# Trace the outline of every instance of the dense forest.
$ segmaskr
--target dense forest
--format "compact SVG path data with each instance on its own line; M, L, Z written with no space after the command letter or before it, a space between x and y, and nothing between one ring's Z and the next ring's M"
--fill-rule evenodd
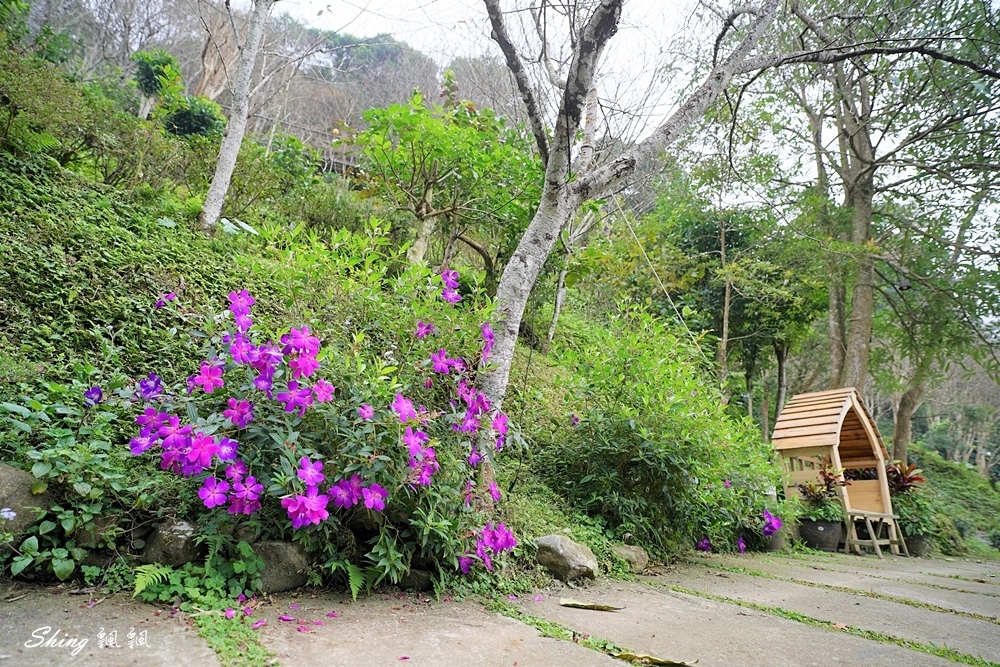
M94 554L135 555L144 548L148 525L167 516L197 521L208 549L202 598L255 590L251 552L239 551L255 539L296 539L315 563L310 582L343 581L355 592L432 562L441 579L477 567L521 572L529 559L518 542L565 526L613 568L612 542L635 542L665 558L697 543L724 550L764 547L769 511L793 519L803 508L774 494L781 475L767 442L781 407L795 394L856 386L878 424L902 480L918 464L937 487L908 509L914 526L954 554L985 546L964 540L996 530L1000 389L995 325L1000 302L996 167L1000 162L1000 30L989 2L764 2L753 9L701 7L688 35L664 51L673 61L641 65L675 102L661 118L612 76L622 2L533 3L524 12L484 1L482 55L439 62L389 35L367 37L324 31L283 14L273 0L237 7L215 0L0 0L0 441L0 457L35 476L34 492L56 494L44 522L0 535L21 545L0 559L13 573L96 576ZM177 593L165 571L145 570L142 589L164 601Z

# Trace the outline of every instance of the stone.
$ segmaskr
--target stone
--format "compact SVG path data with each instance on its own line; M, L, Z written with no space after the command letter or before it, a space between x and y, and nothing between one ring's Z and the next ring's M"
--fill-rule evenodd
M628 545L618 545L613 548L613 552L619 557L628 563L632 573L640 573L644 571L648 565L649 559L647 552L642 548L638 546Z
M188 522L170 519L157 526L147 540L140 559L144 563L159 563L176 567L199 560L204 556L205 550L204 545L196 544L194 538L196 527Z
M32 485L38 480L32 474L0 462L0 509L11 509L16 515L13 520L6 520L0 519L0 532L9 532L13 534L16 540L32 525L40 519L41 515L38 510L28 508L38 508L47 511L53 503L53 496L47 492L32 494Z
M400 587L412 589L419 591L430 591L433 587L433 583L431 577L431 572L421 569L411 568L407 574L400 582Z
M306 569L310 565L304 549L299 544L276 541L264 541L254 545L254 552L264 561L264 567L260 574L263 591L267 593L277 593L301 587L307 583Z
M580 544L563 535L551 534L536 540L537 550L537 561L551 572L557 578L564 581L569 581L584 577L594 578L599 572L599 565L591 549L585 545Z
M103 542L114 537L119 522L120 516L114 515L102 515L94 518L90 526L85 529L78 529L74 534L74 538L78 546L87 549L95 549Z

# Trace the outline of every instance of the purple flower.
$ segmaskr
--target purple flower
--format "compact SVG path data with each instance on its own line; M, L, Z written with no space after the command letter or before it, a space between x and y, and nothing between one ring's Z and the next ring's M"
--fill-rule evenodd
M426 378L423 384L424 388L429 390L433 388L433 382L432 378L428 377L429 378Z
M12 521L16 518L17 514L9 507L5 507L0 510L0 517L8 521Z
M259 629L259 628L267 625L267 619L261 619L251 624L251 628L254 629Z
M780 518L771 514L765 509L763 511L764 525L762 529L762 535L765 537L770 537L776 534L782 527L783 523Z
M431 360L433 363L433 367L436 372L444 374L448 374L450 370L450 361L447 356L447 351L444 349L439 349L436 353L432 353Z
M457 303L461 300L461 296L458 292L453 289L447 288L443 288L441 295L442 299L448 302L453 304Z
M571 414L570 417L570 422L572 426L576 426L580 421L580 420L575 414Z
M407 427L402 437L403 443L407 445L409 452L411 456L421 456L423 451L423 446L429 439L428 435L424 432L419 430L413 431L412 427Z
M495 481L491 481L489 485L489 492L495 502L500 501L502 496L500 489Z
M468 458L468 462L471 467L476 468L483 458L478 449L474 444Z
M282 351L286 356L294 352L310 357L314 357L318 354L320 347L320 342L318 338L311 335L308 327L304 326L299 329L292 328L289 333L281 337L280 340L284 347Z
M293 498L289 497L281 499L281 504L286 510L291 521L293 528L297 529L310 524L318 525L323 521L327 519L329 515L326 509L329 500L328 496L319 493L317 487L308 487L306 495L298 494Z
M239 292L234 291L229 293L228 298L230 302L230 310L235 314L245 314L250 312L250 307L255 304L255 300L245 288Z
M130 449L133 455L140 455L156 444L158 439L154 431L151 427L145 427L140 430L139 436L135 437L130 440Z
M743 536L739 536L737 543L737 547L740 554L744 554L746 550L746 546Z
M323 379L318 379L313 386L312 390L316 401L321 403L331 401L335 391L335 387L327 382Z
M224 611L226 619L231 619L235 617L236 613L236 610L232 608L226 608L225 613Z
M481 331L484 342L482 357L483 362L487 361L492 350L495 344L495 336L488 322L481 325Z
M445 286L452 289L458 289L459 285L459 273L455 270L444 270L441 275L442 280Z
M297 476L308 486L317 486L325 480L325 475L321 472L323 468L323 464L320 460L313 463L306 457L302 457L299 462L300 467L297 472Z
M309 378L319 367L319 362L314 356L307 354L298 354L291 357L288 364L292 372L292 377L296 379L303 377Z
M239 443L235 440L224 437L219 440L219 448L218 457L220 461L230 461L235 459L237 455Z
M392 410L398 415L401 423L405 423L412 419L416 419L417 415L412 402L401 394L396 394L394 400L391 405Z
M226 492L231 487L227 482L218 480L214 477L207 477L203 483L202 487L198 493L205 506L210 509L217 506L225 504L227 500Z
M422 321L418 321L416 330L415 334L416 338L421 339L428 335L432 334L435 330L435 326L430 323L426 323Z
M374 409L370 405L366 404L362 404L358 409L358 413L359 417L365 420L373 419L374 415Z
M356 502L351 491L349 483L345 479L341 479L330 487L328 492L332 498L333 505L338 508L347 509L353 506Z
M175 300L176 296L174 292L170 292L160 296L154 305L154 308L159 309L165 307L167 302L171 302Z
M181 426L179 422L179 418L175 416L169 416L164 424L159 428L158 433L159 437L163 439L162 446L166 449L178 449L187 445L192 428L190 425Z
M501 413L499 413L493 418L492 425L499 435L506 435L509 429L508 424L508 415Z
M104 401L104 397L103 390L98 386L94 386L84 392L85 404L86 406L91 407Z
M291 412L300 407L299 417L303 417L307 408L312 405L313 401L312 390L307 387L299 388L297 381L289 380L287 391L277 393L277 400L285 404L283 409L287 412Z
M732 486L731 480L725 479L723 481L725 488L731 488Z
M248 471L246 464L241 460L236 460L226 468L225 473L226 477L231 480L240 480Z
M137 425L149 427L154 430L157 430L168 422L169 414L164 412L159 411L152 407L144 408L143 413L136 416L135 421Z
M264 489L262 484L258 482L254 476L248 476L244 479L236 479L233 483L234 498L238 499L247 503L252 503L258 500Z
M385 500L388 495L387 489L377 484L371 484L370 486L362 489L362 495L365 506L370 510L379 512L385 509Z
M223 411L223 416L230 420L233 425L238 428L245 428L254 417L253 412L253 405L246 400L238 400L235 398L229 398L227 402L229 408Z
M256 349L244 335L240 332L233 336L230 340L229 352L234 362L238 364L246 364L250 362L251 355Z
M147 402L152 401L160 397L163 392L161 378L154 373L150 372L148 377L139 381L137 387L137 395L143 400Z
M458 559L460 569L463 574L468 574L474 561L473 557L465 556L459 556Z
M706 552L710 552L712 548L711 543L709 538L706 534L696 543L695 548L700 551Z
M215 362L203 361L200 367L199 373L193 376L192 383L195 385L201 385L206 393L212 394L214 389L224 387L224 382L222 378L223 372L222 364Z
M190 447L186 455L187 462L184 471L185 475L196 474L202 471L211 465L211 460L219 452L219 446L214 437L200 432L196 432L192 439Z

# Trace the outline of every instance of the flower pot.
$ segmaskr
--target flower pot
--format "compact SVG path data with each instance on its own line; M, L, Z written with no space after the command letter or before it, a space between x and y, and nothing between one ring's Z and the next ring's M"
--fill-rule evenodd
M779 531L779 532L766 539L764 550L770 552L784 551L786 543L784 532Z
M920 557L928 556L932 550L932 541L927 537L922 535L904 536L904 538L909 556Z
M836 551L843 538L843 528L841 522L828 521L822 520L800 519L799 532L804 543L811 548L826 551Z

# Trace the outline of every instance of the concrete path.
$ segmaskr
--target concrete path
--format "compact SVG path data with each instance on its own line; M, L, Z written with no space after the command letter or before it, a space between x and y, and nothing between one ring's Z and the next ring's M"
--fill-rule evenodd
M258 636L275 657L274 664L313 667L415 665L441 666L594 667L624 664L604 652L586 646L601 638L633 652L679 661L698 661L699 667L744 665L750 667L862 666L939 667L961 663L1000 667L1000 563L827 555L758 554L742 556L693 556L688 563L657 570L632 582L604 580L575 589L555 583L551 588L504 603L520 613L524 623L486 610L480 603L404 593L379 594L353 602L346 596L306 589L269 598L253 615L268 620ZM91 596L70 596L67 587L40 588L0 582L0 667L30 667L74 665L216 667L218 660L184 617L116 595L94 606ZM559 606L560 596L625 607L614 613ZM533 625L574 635L579 642L542 637ZM98 640L116 629L118 647L100 647ZM147 646L128 646L129 633L145 633Z

